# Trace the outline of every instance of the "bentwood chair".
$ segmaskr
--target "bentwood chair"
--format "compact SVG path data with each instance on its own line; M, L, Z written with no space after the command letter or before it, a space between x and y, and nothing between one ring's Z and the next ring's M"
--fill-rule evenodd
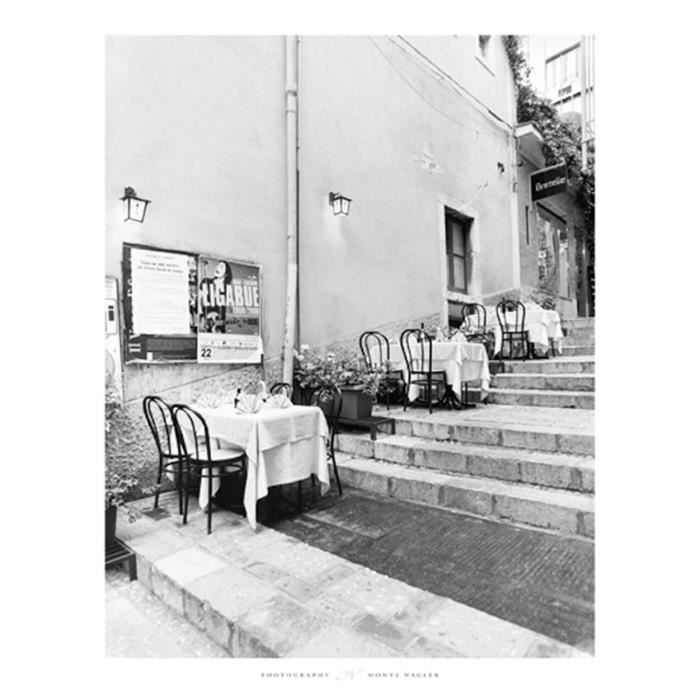
M293 391L292 387L289 383L283 382L278 382L273 384L269 391L270 395L278 394L282 394L291 400Z
M398 402L403 398L404 381L402 370L390 370L390 344L385 335L378 331L366 331L360 335L359 342L360 349L366 366L369 370L385 370L384 386L380 387L379 396L383 395L386 400L387 410L389 410L391 398Z
M314 390L310 399L310 405L316 406L322 410L326 418L329 430L329 433L326 444L326 456L332 465L339 495L342 495L342 487L337 468L335 453L335 441L340 413L342 409L342 392L336 386L330 385L325 385Z
M190 477L195 474L207 482L207 533L211 535L211 524L213 505L212 483L214 478L223 479L233 477L239 478L245 473L246 461L244 450L232 447L221 448L212 442L207 424L203 416L189 406L175 403L172 407L172 415L180 453L183 457L184 467L183 473L185 494L187 495ZM183 512L183 525L187 524L188 506L189 499L185 496Z
M430 414L432 413L433 401L433 388L438 396L443 395L434 403L439 403L440 399L444 397L447 387L446 373L441 370L433 370L433 357L432 338L422 329L413 328L404 330L400 337L400 344L406 365L407 379L404 397L404 412L407 408L410 386L415 385L425 394Z
M463 325L462 327L464 336L468 342L475 342L483 344L485 347L489 358L493 357L494 340L493 336L487 329L487 316L485 307L481 304L474 302L468 302L463 305L462 309Z
M183 466L174 429L171 406L161 398L157 396L146 396L142 402L144 414L155 443L158 455L158 468L154 508L158 508L159 499L162 482L163 474L169 474L176 477L179 499L179 514L183 513L182 470Z
M496 315L501 330L502 338L500 358L505 359L505 346L507 342L509 346L508 359L529 359L531 355L529 332L525 330L526 310L523 302L505 299L499 302L496 307ZM521 348L514 357L513 351L516 344Z

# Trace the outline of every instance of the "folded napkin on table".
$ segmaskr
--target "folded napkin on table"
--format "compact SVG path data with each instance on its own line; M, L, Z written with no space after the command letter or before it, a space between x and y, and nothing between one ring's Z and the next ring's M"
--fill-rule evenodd
M258 395L244 394L240 394L238 399L237 408L240 413L255 413L261 409L263 405L262 399Z
M265 408L286 408L293 405L290 399L286 395L282 394L273 394L268 397L265 404Z
M203 394L197 398L196 403L200 406L207 408L216 408L226 402L222 401L222 397L214 394Z

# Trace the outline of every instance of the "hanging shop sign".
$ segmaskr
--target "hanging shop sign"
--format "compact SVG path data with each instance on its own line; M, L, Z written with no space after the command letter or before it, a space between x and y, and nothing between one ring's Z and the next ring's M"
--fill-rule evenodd
M127 362L175 362L192 361L208 363L255 363L261 361L262 343L260 308L260 266L186 252L162 249L133 244L124 244L123 253L125 356Z
M563 163L531 173L530 177L531 191L531 198L532 202L557 194L565 192L567 188L567 165Z

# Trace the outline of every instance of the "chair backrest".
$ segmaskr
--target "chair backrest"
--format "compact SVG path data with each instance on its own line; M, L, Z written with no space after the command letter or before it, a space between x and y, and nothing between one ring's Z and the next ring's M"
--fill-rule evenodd
M310 405L319 407L323 412L326 418L330 432L329 436L330 446L334 445L334 440L340 413L342 409L342 392L336 386L330 385L323 385L313 391L309 403Z
M378 369L383 367L390 359L390 351L388 338L378 331L367 331L362 333L359 339L359 345L363 358L368 369Z
M155 442L160 457L172 456L177 454L178 445L176 436L173 431L174 424L171 406L161 398L157 396L146 396L143 400L142 404L146 420Z
M462 315L466 328L466 332L485 333L486 331L486 310L484 306L475 302L465 303L462 308Z
M405 330L401 333L400 340L400 344L403 356L408 370L414 372L426 372L432 369L432 338L422 329L414 328Z
M293 392L292 386L288 383L284 382L278 382L273 384L269 391L270 395L278 394L282 394L291 400Z
M181 404L173 404L172 409L173 421L177 438L181 453L198 461L211 461L210 435L206 421L202 415L187 405Z
M496 307L496 313L499 325L502 332L524 332L526 313L525 305L521 301L509 300L501 300Z

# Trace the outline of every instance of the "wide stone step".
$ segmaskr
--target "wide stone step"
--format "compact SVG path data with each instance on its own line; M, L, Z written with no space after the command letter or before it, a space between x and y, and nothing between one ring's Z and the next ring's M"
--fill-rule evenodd
M541 374L594 374L595 370L595 360L591 357L578 357L574 358L564 357L560 357L556 359L542 360L510 361L506 361L504 364L505 373L509 373L522 374L526 373Z
M594 355L595 347L589 344L581 345L576 344L574 345L567 345L563 344L561 349L561 353L563 357L582 356L587 356Z
M594 409L594 393L582 391L561 391L497 389L490 389L488 399L489 403L528 406L587 409Z
M338 466L342 481L357 488L395 498L449 508L486 518L541 528L564 535L594 538L594 498L589 494L580 494L484 479L464 475L460 476L424 470L375 460L339 455Z
M511 482L589 493L594 492L594 462L593 457L536 451L514 448L430 440L401 435L387 436L374 441L362 435L346 433L338 435L338 447L341 452L360 457L380 460L423 469L495 479Z
M525 373L521 374L509 373L494 376L491 383L492 388L513 389L529 389L555 391L595 391L595 378L593 374L545 374Z
M379 414L394 418L395 434L434 440L447 440L472 444L478 444L589 456L594 456L594 437L591 411L576 411L572 409L560 409L486 405L474 410L455 412L436 412L432 414L414 409L405 412L397 411L386 412L375 410ZM378 429L388 434L389 429L386 423Z

